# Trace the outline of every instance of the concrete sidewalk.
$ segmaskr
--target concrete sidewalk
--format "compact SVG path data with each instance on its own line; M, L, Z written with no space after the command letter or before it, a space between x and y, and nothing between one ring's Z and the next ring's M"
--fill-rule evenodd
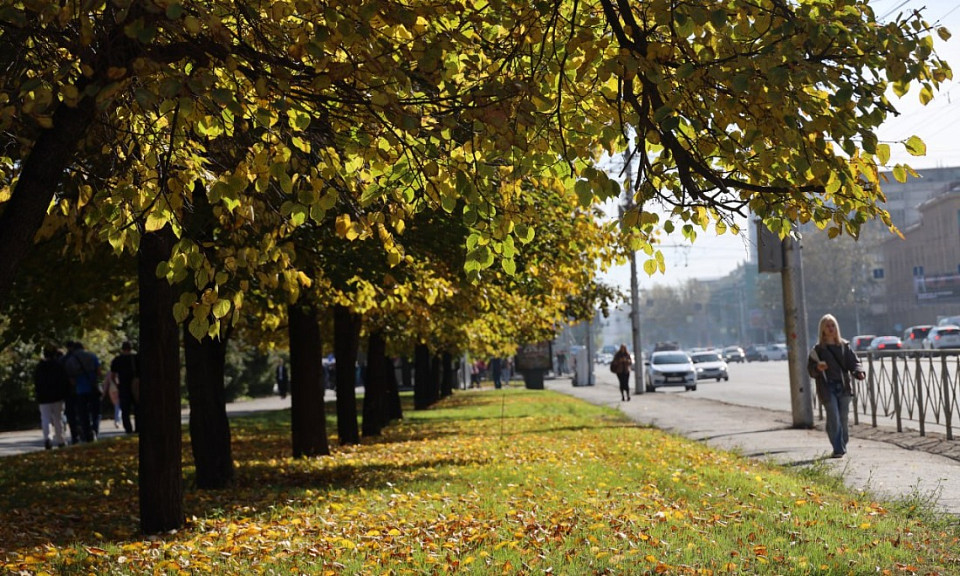
M951 514L960 514L960 460L941 454L953 454L960 459L960 442L921 437L915 432L899 433L863 425L852 426L847 455L841 459L830 459L831 448L821 422L815 422L815 429L794 429L791 413L741 406L699 398L695 392L670 391L633 395L629 402L622 402L615 376L597 371L595 386L574 387L568 377L546 381L546 388L581 398L592 403L616 408L635 421L702 442L714 447L787 466L823 466L842 479L850 487L890 499L920 498Z
M44 448L41 430L39 426L35 429L0 433L0 457L15 455L35 451L42 451ZM282 399L276 396L234 402L226 404L228 416L240 416L256 412L286 409L290 407L290 398ZM100 440L124 436L124 431L122 427L116 428L112 419L103 419L100 425ZM189 417L189 409L184 409L181 413L182 422L187 425ZM334 396L330 390L325 392L328 399ZM69 432L65 430L66 439L69 443ZM39 412L36 417L39 423ZM65 449L70 449L69 444Z

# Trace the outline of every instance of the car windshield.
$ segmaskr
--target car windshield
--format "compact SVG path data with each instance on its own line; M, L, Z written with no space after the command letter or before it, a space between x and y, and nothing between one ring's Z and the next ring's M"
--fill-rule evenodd
M695 363L706 362L717 362L721 361L719 354L713 353L704 353L700 354L692 355L692 358Z
M652 364L684 364L689 362L689 358L684 354L664 354L660 355L655 355L652 360Z
M960 329L956 328L942 328L937 331L941 335L955 335L960 334Z

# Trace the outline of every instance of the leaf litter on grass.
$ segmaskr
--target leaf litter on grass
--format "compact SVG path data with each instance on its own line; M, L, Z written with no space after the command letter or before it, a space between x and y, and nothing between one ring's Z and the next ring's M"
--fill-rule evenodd
M232 421L237 484L226 491L186 491L187 526L173 534L147 538L137 534L136 442L126 439L7 459L0 477L3 482L0 560L8 573L225 574L437 574L459 572L483 574L949 574L957 572L956 535L947 525L927 525L914 518L902 518L864 496L816 485L806 478L626 421L618 413L551 392L507 390L457 394L428 410L405 412L407 418L358 446L340 447L329 458L291 459L288 411ZM188 487L190 474L188 441L184 444Z

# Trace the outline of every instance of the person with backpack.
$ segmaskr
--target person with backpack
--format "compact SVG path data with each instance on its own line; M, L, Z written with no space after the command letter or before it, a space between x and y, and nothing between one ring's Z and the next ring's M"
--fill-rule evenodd
M610 366L611 371L616 374L618 378L622 401L630 401L629 379L632 363L632 359L628 350L625 344L622 344L615 354Z
M824 408L826 415L826 432L831 443L833 458L841 458L846 454L848 438L848 419L849 407L854 394L851 379L863 380L865 376L859 359L850 347L848 342L841 337L839 324L833 315L827 314L820 319L817 343L809 353L807 366L809 375L816 380L816 391L818 399Z
M63 366L72 383L75 396L75 414L79 429L76 434L81 442L91 442L96 440L99 434L99 425L101 418L100 402L101 398L100 382L101 378L101 365L98 357L92 352L85 349L82 343L74 341L67 343L68 352L63 360ZM73 435L75 430L70 430Z

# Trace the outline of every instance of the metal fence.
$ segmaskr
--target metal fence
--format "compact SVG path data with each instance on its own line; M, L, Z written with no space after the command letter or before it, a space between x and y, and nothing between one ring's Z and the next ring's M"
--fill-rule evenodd
M893 420L898 432L903 432L905 421L918 426L920 436L926 436L929 427L936 427L938 431L942 430L948 440L953 440L953 431L959 424L958 395L960 395L960 350L935 351L925 350L892 352L879 355L870 353L859 353L861 361L866 368L867 378L861 381L854 380L855 399L851 410L855 424L869 418L869 424L876 428L881 421L886 425Z

